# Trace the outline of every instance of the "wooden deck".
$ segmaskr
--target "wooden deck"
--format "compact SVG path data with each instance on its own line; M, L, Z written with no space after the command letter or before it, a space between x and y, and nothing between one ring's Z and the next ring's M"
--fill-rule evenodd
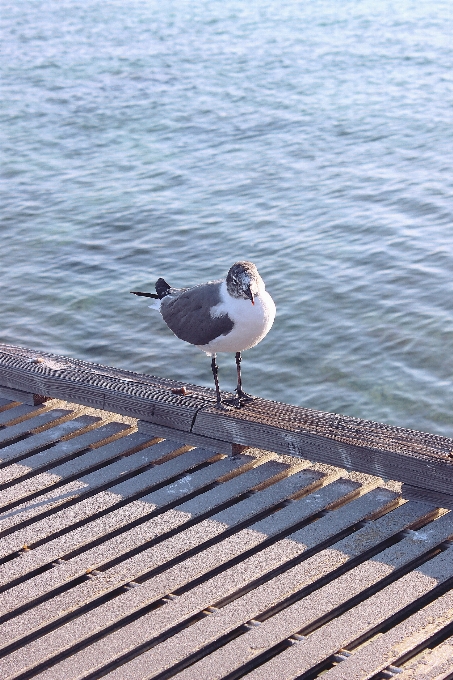
M331 414L318 414L293 407L266 402L221 416L223 424L213 425L212 392L191 385L188 397L171 392L181 384L3 346L0 366L0 679L66 680L81 678L206 680L244 678L285 680L289 678L439 680L453 679L453 515L449 505L452 494L452 440L394 428L356 421ZM380 470L402 472L392 477L405 484L383 483ZM265 439L258 422L268 412L264 425L273 435Z

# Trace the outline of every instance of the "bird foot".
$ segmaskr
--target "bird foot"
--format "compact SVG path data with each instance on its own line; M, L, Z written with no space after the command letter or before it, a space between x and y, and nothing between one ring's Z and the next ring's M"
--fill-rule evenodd
M253 401L257 398L241 390L236 389L237 394L239 399L245 402L249 402Z
M238 409L242 408L246 404L256 399L252 396L246 393L241 390L239 392L236 388L237 396L224 400L223 403Z
M242 405L240 400L238 396L227 399L225 399L222 403L229 409L227 410L231 410L232 407L237 409L241 408Z

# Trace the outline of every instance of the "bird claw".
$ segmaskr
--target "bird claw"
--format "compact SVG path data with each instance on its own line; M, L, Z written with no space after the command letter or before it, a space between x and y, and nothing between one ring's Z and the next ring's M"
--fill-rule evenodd
M255 400L256 398L246 393L241 390L239 392L236 388L237 395L231 398L223 400L222 404L223 403L229 406L229 407L233 407L238 409L242 408L246 404Z
M232 408L240 409L242 405L240 400L238 396L227 399L222 402L222 403L226 405L229 411Z
M236 389L237 394L237 398L245 402L249 402L253 401L257 398L241 390Z

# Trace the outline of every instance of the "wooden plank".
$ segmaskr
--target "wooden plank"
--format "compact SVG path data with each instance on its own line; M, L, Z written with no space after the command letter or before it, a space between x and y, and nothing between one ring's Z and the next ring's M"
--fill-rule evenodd
M102 491L80 501L75 504L54 513L51 518L38 521L2 538L0 545L0 558L16 552L25 544L32 547L34 543L46 539L51 540L53 535L78 523L89 520L91 516L117 506L135 494L139 503L140 512L148 512L150 503L156 509L175 501L188 492L190 493L214 482L225 474L232 473L250 463L250 458L236 456L212 464L208 467L186 476L179 480L157 491L148 494L146 505L140 501L140 493L145 495L154 484L147 470L119 484L111 486L108 490ZM128 504L128 516L132 522L135 517L134 512L139 512L135 503L133 508Z
M273 439L277 436L272 428L285 431L287 435L287 452L289 446L293 445L293 455L300 455L299 442L310 442L309 438L299 440L297 435L315 435L354 447L404 453L408 455L432 455L434 460L448 460L453 452L453 440L449 438L370 421L337 414L332 414L270 401L258 398L243 408L220 411L208 403L199 414L195 426L192 431L210 436L209 432L216 432L218 437L230 442L232 437L242 437L248 425L253 436L263 437L263 430ZM338 453L344 455L346 465L348 448L338 447Z
M1 397L15 401L18 401L24 404L35 406L43 403L49 398L42 395L25 392L19 390L6 387L0 385L0 395Z
M445 438L440 441L437 450L433 439L424 436L416 437L417 433L375 423L331 414L317 414L313 411L311 418L316 421L315 433L309 430L310 416L300 409L257 399L253 404L243 409L232 412L220 412L216 408L206 406L197 413L192 432L204 436L215 436L239 444L255 446L276 452L323 462L343 468L362 472L385 478L397 480L451 496L453 484L453 458L449 455L453 448L453 441Z
M1 459L4 466L8 463L31 456L35 450L53 444L62 438L95 423L100 418L95 418L91 416L81 416L55 425L36 434L31 434L26 438L8 445L0 450Z
M70 552L103 537L108 537L112 531L127 525L135 519L146 516L156 509L155 505L141 500L127 505L127 513L123 507L98 519L88 523L79 528L22 555L17 559L4 565L0 565L0 585L6 584L29 572L58 559ZM149 483L156 485L209 460L213 457L213 452L205 449L195 449L183 455L178 456L148 471ZM178 443L165 441L155 445L151 450L153 459L157 461L179 449ZM148 454L149 448L141 452L149 458Z
M63 409L55 409L38 414L33 417L14 425L0 429L0 444L6 445L11 440L51 423L71 414L71 411ZM11 458L3 458L4 450L0 450L0 463L8 462Z
M453 576L453 554L451 549L440 554L413 571L387 586L379 592L313 632L304 639L297 642L277 656L245 676L251 680L290 680L307 671L371 631L408 605L415 603L419 598L428 593L437 586ZM348 680L352 680L351 676L346 676ZM343 661L338 668L347 662Z
M97 576L95 580L94 578L91 582L86 583L82 583L82 584L73 589L74 590L78 589L79 591L85 587L85 597L86 597L87 588L86 587L92 585L92 590L95 590L98 583ZM111 613L113 612L114 615L118 616L118 601L116 600L113 606L113 610L111 607ZM2 636L4 640L5 638L4 634L8 635L8 623L3 624L2 631ZM112 573L111 571L106 583L109 583L110 587L114 587L115 585L114 581L112 581ZM13 629L17 635L17 619L11 622L10 626L13 625ZM51 635L49 639L48 637L47 639L50 645L50 642L55 636ZM49 617L49 603L45 603L47 604L47 611L46 613ZM31 612L32 618L36 611L33 611ZM30 628L29 626L26 630L29 632ZM73 609L74 604L70 608L70 610ZM10 627L9 633L11 633L11 629ZM51 648L47 647L47 651ZM53 604L54 600L50 603ZM70 595L73 593L67 593ZM59 635L56 632L55 635ZM134 609L137 607L135 605ZM27 622L30 624L30 621ZM105 610L103 613L105 614ZM77 623L76 628L77 630ZM53 598L56 599L58 598ZM94 621L93 624L94 626ZM105 621L104 624L105 626ZM6 626L6 631L5 629Z
M176 661L180 661L197 650L211 639L216 639L258 615L308 584L327 574L339 566L338 557L344 562L350 557L360 554L376 541L380 541L379 531L368 527L361 540L350 541L346 539L285 571L272 578L222 607L221 603L215 602L212 584L203 584L211 593L211 606L221 607L220 611L215 611L212 616L195 623L162 643L157 645L143 655L121 667L124 679L134 677L138 679L146 677L140 669L140 658L143 662L142 668L154 669L147 677L151 678L171 668ZM305 535L309 542L315 540L321 542L323 533L316 538L316 525L322 520L318 520L311 528L302 529L286 539L287 544L292 538L295 544L294 536ZM350 514L350 522L355 512L352 507L344 506L333 513L343 520ZM273 554L270 549L256 556L271 569ZM353 502L356 512L361 506L363 514L365 496ZM230 579L227 571L212 580L228 582ZM370 493L368 512L377 507L372 501L373 496L376 504L376 494ZM240 566L245 573L251 570L247 560ZM187 596L183 595L174 604L175 608ZM240 575L234 574L239 592ZM247 576L251 583L257 577L252 573ZM192 600L199 586L191 593L186 593ZM112 677L120 677L120 671L113 672Z
M412 532L402 540L355 567L319 589L294 603L214 652L175 676L179 680L188 680L195 677L199 680L217 680L237 671L257 657L300 631L302 621L305 628L330 613L333 609L343 605L396 570L400 569L449 538L453 535L453 518L446 515L417 532ZM182 632L172 639L174 664L246 621L240 600L221 609L213 615L195 624L188 630ZM364 552L403 530L426 520L434 512L431 506L414 502L403 505L360 530L351 537L358 547L362 545ZM351 538L347 538L331 548L350 551ZM179 639L184 633L186 637L178 650Z
M141 545L162 534L183 524L196 515L175 508L115 537L108 540L56 566L52 571L52 579L47 573L38 575L3 593L0 605L0 615L13 610L53 590L61 585L82 575L88 570L97 569L107 562ZM236 496L235 488L243 492L248 491L277 471L279 472L286 466L272 462L251 469L214 490L216 495L207 492L200 496L196 513L201 514L204 508L214 507L222 501L218 499L224 487L228 487ZM143 451L119 462L123 466L127 465L131 466L136 458L143 457ZM186 537L183 543L179 545L179 552L183 552L189 548ZM143 566L144 570L149 569L151 565L149 560ZM125 582L132 579L129 571ZM159 555L165 564L166 555ZM160 543L156 548L156 553L159 553ZM159 563L155 557L154 567Z
M398 676L398 680L450 680L453 667L453 636L432 649L427 649L422 653L412 660L403 664L402 671Z
M124 437L97 449L91 449L77 458L66 462L49 471L38 475L27 482L36 483L38 496L30 492L27 497L18 499L14 507L4 506L0 520L0 527L2 532L13 526L22 524L24 520L34 516L33 511L30 516L28 512L36 506L44 506L43 512L47 512L53 505L54 499L80 496L81 494L90 493L99 486L112 483L120 476L148 466L151 459L150 455L140 447L138 452L129 453L132 443ZM85 476L78 477L85 471ZM123 452L128 452L126 457Z
M144 433L153 433L157 436L165 438L172 438L184 444L212 448L219 452L229 454L234 453L234 444L218 439L194 434L190 432L180 431L170 427L166 427L145 421L139 420L137 424L138 431Z
M53 620L58 618L66 612L91 599L97 595L97 588L93 588L93 581L87 581L69 591L70 601L67 593L54 597L51 601L41 604L9 621L2 624L2 638L0 642L1 646L6 645ZM187 488L194 491L200 489L216 480L220 483L224 477L250 468L253 459L245 456L237 456L233 459L229 458L214 463L208 467L190 475L190 479L182 485L171 484L149 495L149 499L153 498L156 508L164 510L166 505L174 499L186 494ZM78 504L81 508L81 513L86 512L89 516L92 506L85 507L92 499L87 499ZM122 487L121 494L127 495L126 481L112 489ZM95 500L95 507L98 508L99 500ZM129 517L130 505L127 505L127 512ZM104 585L104 590L108 589L107 581ZM114 498L118 499L118 495L114 494ZM67 521L67 517L63 517L63 521ZM56 520L60 521L56 514Z
M69 440L60 442L38 453L30 455L19 463L12 464L7 467L0 469L0 484L20 479L25 475L29 475L58 461L62 461L66 458L94 444L118 434L129 427L125 424L112 422L74 437ZM100 421L100 418L86 416L83 421L79 418L69 422L78 423L79 429ZM52 430L47 430L40 435L36 435L20 442L27 447L31 441L46 435L50 436L56 428Z
M189 385L187 395L173 393L180 383L88 363L7 345L0 345L0 383L12 388L37 393L43 393L112 410L163 426L244 446L254 446L321 461L370 474L397 480L451 496L453 477L453 439L345 416L341 416L259 399L241 409L220 412L214 406L215 399L213 391Z
M294 556L294 552L286 549L283 540L269 549L257 554L204 582L157 610L148 614L116 631L102 640L103 644L97 642L53 667L51 677L64 677L68 679L82 676L89 668L93 670L101 667L129 650L164 631L178 622L214 603L218 599L241 588L244 584L252 581L258 576L274 568L279 563L283 563ZM364 503L363 498L350 502L356 504L356 511L361 505L361 517L367 504L367 514L376 512L378 505L382 510L384 499L381 491L369 493L368 503ZM157 669L159 661L153 657L148 665L148 655L153 655L151 650L142 656L148 673ZM134 667L129 675L129 663L120 668L127 670L123 678L142 677L140 669L137 676L132 674L138 670ZM135 597L147 584L130 592ZM304 546L295 545L295 550L303 551ZM148 586L152 587L161 576L159 575ZM279 552L279 559L271 559ZM350 509L349 516L353 516L355 512ZM340 514L344 507L336 511ZM389 503L389 495L385 500ZM180 573L183 565L179 565ZM344 482L343 493L346 486Z
M402 491L403 496L408 499L419 500L423 502L435 503L439 507L453 509L453 493L449 494L428 490L425 488L416 487L408 484L403 484Z
M7 509L13 508L19 504L21 505L36 498L38 494L52 488L57 488L61 487L65 480L71 480L97 466L104 461L106 456L110 459L112 458L112 449L108 449L104 447L95 450L90 449L85 453L68 461L64 462L49 470L38 474L3 490L2 497L2 507L1 512L5 513ZM83 479L84 483L90 485L91 481L88 474ZM122 446L128 448L128 442L121 442Z
M378 638L374 639L336 667L328 671L324 676L328 680L366 680L388 666L397 663L398 659L416 649L418 645L425 643L431 636L453 622L453 591L450 591L426 606ZM453 547L449 551L450 567L453 563ZM449 673L453 672L453 657L451 655Z
M8 425L12 421L24 418L29 415L40 410L39 407L21 404L16 406L9 409L5 410L0 413L0 426Z
M109 483L116 479L115 475L124 474L130 462L117 461L104 467L94 473L88 474L64 485L46 491L37 497L22 503L13 509L0 515L0 536L5 532L10 532L12 528L18 526L54 509L60 505L83 495L91 493L98 487ZM92 451L84 455L83 460L78 462L77 465L94 465L111 460L145 447L150 442L147 436L134 433L110 443L105 446ZM138 463L135 458L131 465ZM73 465L72 472L77 472Z
M56 426L5 447L1 450L2 462L14 461L18 459L33 460L32 465L39 465L38 461L43 461L51 457L54 452L47 449L33 456L33 452L44 447L50 446L61 439L86 428L101 420L92 416L81 416L72 420L68 420ZM3 469L0 473L1 486L6 483L15 478L21 467L25 469L24 475L33 469L23 464L20 465L16 464ZM69 442L60 442L57 451L67 448L70 449L73 445ZM6 496L2 495L1 505L5 505L8 502L5 500Z
M290 495L295 493L299 494L304 489L312 488L315 483L319 482L320 474L314 471L305 471L279 481L237 504L242 511L233 512L230 508L213 516L223 520L217 522L218 530L222 531L225 527L225 520L238 522L248 516L259 513L264 508L269 507ZM90 620L90 636L96 628L102 630L107 624L131 614L148 603L150 596L152 602L154 585L150 583L151 589L150 594L147 598L146 583L141 587L125 593L111 602L107 602L96 609L96 614L87 615ZM85 635L84 628L85 616L67 624L62 628L46 637L45 654L58 649L61 642L71 640L73 644L80 635ZM192 557L191 562L193 576L200 571L200 567L206 571L213 564L212 560L204 561L198 560L198 565L194 571L195 561ZM187 579L189 575L186 564L184 569L179 571L179 583L182 577ZM232 553L226 548L223 555L223 561L231 557ZM111 574L105 573L106 582L111 584ZM333 499L334 495L331 491L325 498ZM237 540L236 549L240 550L241 542ZM337 500L341 485L337 483ZM86 584L77 587L82 588L87 592ZM35 650L36 644L28 649ZM241 550L246 550L247 546L243 545ZM36 650L31 653L44 653ZM308 512L313 512L312 508L308 508ZM297 522L297 513L293 523ZM166 546L161 552L166 553ZM98 578L92 580L94 585ZM344 484L341 491L345 491Z
M139 374L100 366L53 355L0 345L0 381L4 386L29 392L34 392L138 418L176 429L190 431L196 411L207 401L214 401L213 396L201 388L192 387L189 396L176 394L172 391L179 383L143 376Z
M219 461L214 463L208 468L203 469L182 478L169 485L141 496L144 501L156 508L162 508L170 503L178 500L183 501L186 496L196 491L200 491L205 487L215 481L216 485L224 482L256 466L256 459L250 456L244 455L239 455L232 457L226 457ZM123 485L119 484L115 489L117 493L124 494Z
M6 409L11 408L12 404L15 403L14 400L7 399L0 397L0 411L1 413L3 409Z
M90 372L101 377L110 377L117 380L130 381L136 381L157 389L176 389L186 387L193 394L209 399L214 390L173 380L102 365L31 349L0 343L2 375L8 371L18 380L22 372L25 377L29 370L30 375L42 376L53 375L51 371L60 371L67 369L84 372Z

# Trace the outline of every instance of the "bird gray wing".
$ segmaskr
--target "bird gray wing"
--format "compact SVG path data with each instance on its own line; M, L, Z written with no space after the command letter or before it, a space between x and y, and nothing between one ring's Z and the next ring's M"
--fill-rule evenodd
M205 345L214 339L231 331L234 324L227 314L212 318L211 309L221 302L220 293L220 288L223 281L215 281L206 283L184 291L177 295L169 294L162 299L161 310L162 316L169 327L178 338L195 345Z

